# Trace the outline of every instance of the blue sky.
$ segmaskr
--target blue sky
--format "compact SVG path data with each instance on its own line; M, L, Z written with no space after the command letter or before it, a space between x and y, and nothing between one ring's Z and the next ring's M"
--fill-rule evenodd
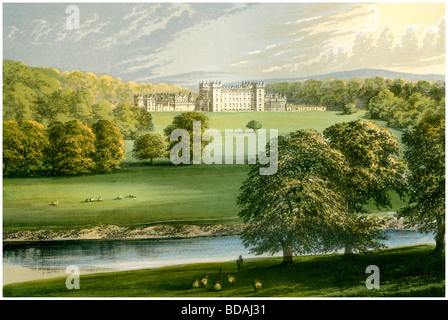
M227 73L253 79L297 77L362 68L379 68L404 72L445 74L445 3L320 3L195 3L157 3L79 3L80 28L71 30L66 27L67 14L66 7L72 3L3 3L3 58L24 62L32 66L56 67L65 70L82 70L113 75L127 81L149 82L160 77L199 71Z

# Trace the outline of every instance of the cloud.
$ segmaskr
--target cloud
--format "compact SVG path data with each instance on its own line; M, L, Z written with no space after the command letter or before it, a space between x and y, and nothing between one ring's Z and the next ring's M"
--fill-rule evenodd
M31 23L33 29L31 33L33 37L33 43L37 43L41 37L46 38L47 38L52 29L49 25L48 21L44 20L32 20Z

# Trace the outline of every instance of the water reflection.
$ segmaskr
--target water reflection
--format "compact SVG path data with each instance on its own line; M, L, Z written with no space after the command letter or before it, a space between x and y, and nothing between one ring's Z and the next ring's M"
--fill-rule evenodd
M251 256L248 251L242 244L239 236L228 236L224 237L206 237L185 239L147 240L82 240L50 241L16 244L4 244L3 249L3 266L9 266L24 267L31 270L38 271L42 274L58 271L64 271L68 265L76 265L86 273L100 271L112 271L159 267L160 266L205 261L218 260L222 261L234 259L240 255L247 257ZM428 243L434 243L434 238L432 234L421 234L412 230L394 230L386 230L390 238L386 242L389 247Z

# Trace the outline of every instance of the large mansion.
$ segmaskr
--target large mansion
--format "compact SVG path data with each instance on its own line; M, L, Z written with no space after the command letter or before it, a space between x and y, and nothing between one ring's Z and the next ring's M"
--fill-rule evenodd
M223 86L220 81L199 82L199 95L197 99L193 99L191 93L187 95L181 93L177 94L168 93L148 94L138 94L134 95L134 104L139 107L149 112L158 111L195 111L222 112L254 112L277 111L326 111L325 107L308 106L305 108L299 108L287 105L286 96L282 95L265 93L265 85L260 82L244 82L240 85L234 86Z

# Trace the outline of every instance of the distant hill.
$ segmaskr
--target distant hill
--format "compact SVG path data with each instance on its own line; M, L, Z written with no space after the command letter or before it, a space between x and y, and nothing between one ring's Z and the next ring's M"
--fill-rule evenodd
M198 85L200 81L208 80L206 81L218 80L227 85L236 85L241 83L241 81L261 81L266 83L275 82L305 81L311 79L321 80L327 78L341 79L345 80L357 78L370 78L376 76L392 79L401 78L407 81L425 80L432 81L444 80L446 76L439 74L418 74L397 72L381 69L356 69L358 70L345 71L314 75L292 78L254 78L222 72L210 72L202 71L186 73L151 79L151 83L174 83L183 87L198 91Z
M32 70L42 73L59 81L62 89L68 88L75 90L82 88L87 88L91 89L97 101L109 100L118 101L124 101L133 102L133 94L138 93L159 93L163 92L172 93L188 93L197 94L192 90L187 88L183 88L175 84L157 83L159 84L143 83L138 83L130 81L125 82L118 78L105 74L97 74L90 72L74 70L75 71L64 71L56 68L38 67L31 67Z

